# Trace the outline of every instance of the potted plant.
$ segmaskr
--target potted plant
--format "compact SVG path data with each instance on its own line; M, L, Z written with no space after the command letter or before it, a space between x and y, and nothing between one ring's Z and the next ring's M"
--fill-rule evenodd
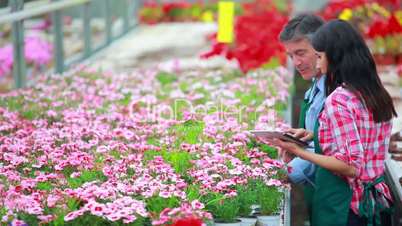
M257 217L258 221L262 223L265 226L269 225L270 226L280 226L280 214L281 206L284 196L283 192L281 191L279 187L273 186L269 186L262 181L256 181L256 190L258 193L258 203L260 207L260 213Z
M239 200L235 197L228 197L223 194L215 192L212 192L207 194L207 195L203 197L204 203L206 203L206 209L213 215L214 221L216 226L241 226L240 221L237 217L239 212Z
M242 226L251 226L256 224L257 218L253 213L253 211L252 207L256 205L257 203L257 198L258 194L256 189L255 188L254 183L250 182L246 185L238 185L236 191L237 189L237 197L239 204L239 209L238 216L240 217L241 223Z

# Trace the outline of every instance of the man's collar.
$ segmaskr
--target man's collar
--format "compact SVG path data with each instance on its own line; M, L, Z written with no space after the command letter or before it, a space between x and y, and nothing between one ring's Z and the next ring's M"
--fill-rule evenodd
M324 92L325 90L325 77L327 76L323 75L319 77L317 81L317 78L315 78L314 77L313 82L315 82L315 86L319 89L320 92Z

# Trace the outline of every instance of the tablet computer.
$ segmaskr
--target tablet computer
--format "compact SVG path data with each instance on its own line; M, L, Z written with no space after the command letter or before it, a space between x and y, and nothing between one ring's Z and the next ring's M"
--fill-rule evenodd
M309 145L308 143L292 136L292 135L282 132L275 131L259 130L253 130L249 132L256 136L263 137L268 139L272 139L276 138L285 141L293 142L302 147L305 147Z

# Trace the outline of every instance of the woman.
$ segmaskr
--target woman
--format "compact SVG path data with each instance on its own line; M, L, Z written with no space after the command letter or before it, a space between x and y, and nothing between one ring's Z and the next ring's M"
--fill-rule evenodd
M316 173L316 187L313 197L312 226L380 225L380 213L385 216L384 211L391 207L391 197L390 190L384 182L384 165L385 153L388 148L392 125L391 120L396 113L390 96L381 84L372 55L360 34L347 22L340 20L334 20L327 23L317 30L312 39L312 44L318 57L317 67L322 73L327 75L325 87L328 96L315 128L314 135L314 141L317 147L316 153L311 153L292 143L274 140L273 144L301 158L312 162L319 166Z

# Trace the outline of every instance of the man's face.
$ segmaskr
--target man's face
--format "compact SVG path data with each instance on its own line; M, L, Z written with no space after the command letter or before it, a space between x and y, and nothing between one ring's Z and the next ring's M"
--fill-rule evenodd
M310 80L317 75L316 65L317 57L314 50L311 45L307 39L302 39L295 41L291 41L283 43L287 53L291 58L296 69L301 75L305 80Z

